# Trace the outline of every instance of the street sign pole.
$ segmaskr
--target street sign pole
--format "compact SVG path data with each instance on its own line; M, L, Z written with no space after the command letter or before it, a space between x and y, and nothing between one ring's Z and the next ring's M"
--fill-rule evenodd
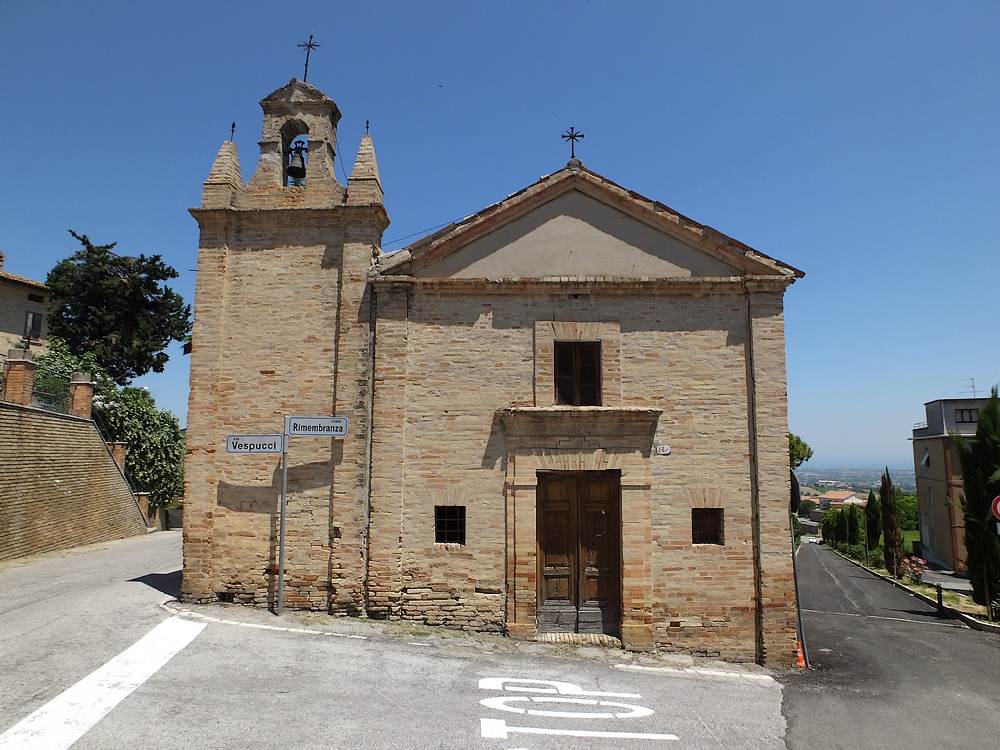
M288 441L288 428L287 419L285 417L282 438L282 456L281 460L282 468L279 520L279 541L278 579L276 609L276 615L280 616L283 610L284 602L285 574L285 548L286 526L287 498Z

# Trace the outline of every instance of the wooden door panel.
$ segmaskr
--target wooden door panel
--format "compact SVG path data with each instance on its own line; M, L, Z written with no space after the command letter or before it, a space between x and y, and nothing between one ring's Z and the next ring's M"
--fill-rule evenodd
M538 496L539 510L538 514L539 570L540 574L538 611L539 627L550 632L574 632L576 627L576 590L577 586L576 543L576 484L571 477L548 477L540 480Z
M580 580L579 603L579 632L617 633L619 618L618 593L620 589L620 566L618 481L607 475L581 476L579 490L579 576Z
M552 475L539 477L537 527L538 531L539 581L538 622L540 630L551 632L617 633L619 624L620 556L619 482L616 476L598 473L577 475Z

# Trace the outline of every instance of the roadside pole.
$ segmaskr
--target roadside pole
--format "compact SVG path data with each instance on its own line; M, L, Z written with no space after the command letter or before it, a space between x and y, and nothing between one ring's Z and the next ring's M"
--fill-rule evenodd
M278 540L278 582L275 612L280 617L284 607L286 550L287 481L288 469L288 446L290 436L329 438L340 439L346 437L348 430L348 421L347 417L327 416L287 416L283 417L282 446L282 470Z
M283 421L281 462L282 468L279 521L279 538L278 581L276 607L276 615L280 616L283 610L284 602L285 574L285 547L286 527L287 493L288 445L288 431L287 416Z

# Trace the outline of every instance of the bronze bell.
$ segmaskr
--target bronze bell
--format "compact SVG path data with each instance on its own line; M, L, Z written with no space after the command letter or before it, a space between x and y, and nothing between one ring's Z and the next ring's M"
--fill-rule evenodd
M290 178L298 180L304 178L306 174L305 159L303 154L308 151L306 145L301 141L295 141L290 150L291 151L288 165L286 169L286 173Z

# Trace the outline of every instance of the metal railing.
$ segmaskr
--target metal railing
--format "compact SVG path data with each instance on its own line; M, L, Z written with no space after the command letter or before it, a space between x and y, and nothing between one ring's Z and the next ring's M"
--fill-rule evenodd
M69 412L70 400L70 381L67 377L39 368L35 373L32 395L32 405L46 410L65 414Z

